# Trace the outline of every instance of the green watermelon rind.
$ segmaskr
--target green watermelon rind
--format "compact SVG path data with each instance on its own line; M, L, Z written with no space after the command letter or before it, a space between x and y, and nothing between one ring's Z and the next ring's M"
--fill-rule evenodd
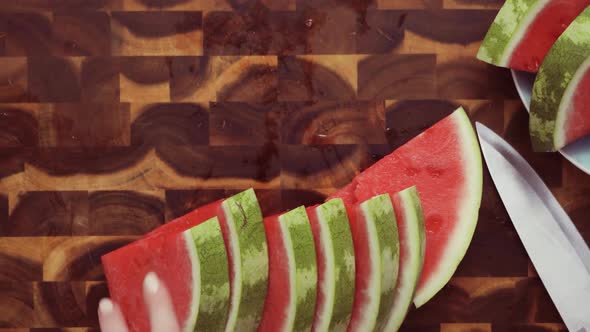
M361 322L358 326L357 331L365 331L382 330L382 325L393 308L395 296L394 292L397 282L399 267L399 239L395 213L389 194L382 194L374 197L360 204L360 208L366 221L366 228L368 233L371 257L375 257L379 260L371 262L372 279L369 284L373 287L369 290L371 300L363 313Z
M225 200L222 205L228 228L229 236L229 242L233 263L234 279L231 285L231 296L227 322L225 331L232 332L236 330L245 331L256 331L262 316L267 290L268 276L268 250L262 214L255 194L253 189L248 189Z
M184 332L203 331L219 331L224 329L226 322L229 305L230 291L227 255L221 229L217 217L214 217L197 226L182 232L186 243L192 266L193 283L192 288L193 293L189 316L183 328Z
M289 306L286 322L283 326L283 331L310 331L314 320L317 291L317 265L315 247L313 235L307 214L303 206L292 210L280 216L279 220L281 233L286 250L290 268L290 286L291 302Z
M538 152L553 152L565 146L565 122L569 113L573 108L571 104L578 85L590 65L589 61L590 51L590 35L588 27L590 26L590 6L576 18L556 42L549 52L540 68L534 83L531 102L529 127L533 149Z
M403 272L398 279L398 283L395 290L395 296L393 308L390 313L383 331L398 331L411 305L420 277L425 258L426 240L425 221L420 199L416 187L411 187L396 194L399 198L403 206L405 223L405 251L407 254L405 262L400 262L400 270Z
M314 323L315 332L334 331L346 331L351 318L354 298L355 270L354 248L347 213L342 199L333 199L315 208L320 226L320 241L326 260L326 272L322 282L319 286L321 291L324 291L325 299L324 308L315 308L320 311L319 320Z
M508 67L513 52L524 36L529 25L533 22L537 15L549 1L547 0L507 0L499 12L487 33L478 51L477 58L487 63L502 67Z
M446 285L453 275L464 256L471 242L477 223L482 196L483 178L483 170L480 147L473 127L463 108L459 108L449 116L459 131L457 143L462 145L461 151L465 177L465 191L458 207L459 219L448 241L448 245L441 257L436 270L429 279L417 289L414 298L415 307L419 307L426 303Z

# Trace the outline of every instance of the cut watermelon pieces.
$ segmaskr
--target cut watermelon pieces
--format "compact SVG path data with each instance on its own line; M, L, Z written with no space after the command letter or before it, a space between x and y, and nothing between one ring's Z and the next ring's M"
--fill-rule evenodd
M415 187L411 187L392 196L398 229L400 246L400 257L398 281L394 293L395 294L393 308L389 314L383 331L398 331L408 311L413 299L415 291L419 281L424 261L426 242L426 238L423 212L419 195Z
M104 256L102 258L111 296L120 306L128 321L129 331L150 332L148 315L144 305L142 286L145 275L153 271L168 286L177 318L183 331L206 331L221 330L225 327L230 296L229 273L225 245L217 218L213 218L183 232L166 234L146 240L138 241Z
M353 242L348 219L345 207L341 199L332 199L321 205L306 209L310 221L315 244L318 269L318 290L314 321L312 330L316 332L333 331L346 331L351 317L354 298L355 272L355 262Z
M529 72L537 72L545 57L555 42L577 16L590 4L590 0L507 0L499 12L488 32L479 50L477 57L481 60L497 66L506 67Z
M190 293L186 285L190 277L188 272L183 274L181 270L191 265L188 261L173 251L160 251L152 249L165 246L165 242L179 236L188 228L206 221L200 217L217 214L226 249L230 284L230 301L227 316L226 331L234 331L238 325L241 330L255 331L262 315L268 279L268 260L267 247L262 216L254 191L250 189L224 200L212 203L149 233L145 238L103 256L102 260L111 295L116 302L120 303L123 311L130 323L130 331L135 332L149 331L146 312L143 306L141 285L146 272L155 271L170 288L179 320L184 322ZM170 277L160 275L160 270L166 272L170 267L175 268L177 264L179 271L176 275L173 269Z
M250 189L224 200L222 204L223 213L220 218L222 231L226 245L226 249L228 254L231 290L231 298L226 327L226 331L256 331L262 316L267 289L268 277L268 260L267 243L262 215L254 190Z
M353 311L351 321L347 331L351 332L378 331L382 330L393 307L399 267L399 239L393 206L389 194L383 194L372 198L358 205L349 216L355 252L355 294Z
M531 140L535 151L542 152L548 152L555 151L576 140L590 133L590 8L588 8L575 20L557 41L547 56L535 80L531 102L530 125Z
M317 270L315 246L310 224L304 207L300 207L280 216L266 217L264 221L268 243L269 261L269 282L263 317L258 331L262 332L299 331L310 331L313 325L317 292Z
M350 184L330 197L341 197L347 205L353 205L384 193L394 194L399 191L415 185L419 193L425 218L426 238L426 248L424 264L419 284L414 297L414 304L419 307L433 297L449 280L464 256L472 238L477 221L482 194L482 162L478 143L472 126L464 110L460 108L453 113L370 167L355 178Z

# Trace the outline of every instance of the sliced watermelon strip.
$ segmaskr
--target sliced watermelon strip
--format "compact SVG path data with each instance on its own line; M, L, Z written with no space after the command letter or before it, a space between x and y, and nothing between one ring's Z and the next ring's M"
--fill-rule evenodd
M590 24L590 8L588 8L575 20L557 41L547 56L536 77L533 89L529 127L534 151L549 152L558 150L570 143L590 133L590 35L588 28Z
M269 262L269 283L263 316L258 331L310 331L313 324L317 292L317 270L315 246L310 224L304 207L300 207L280 216L266 217L264 221L268 244Z
M482 162L478 143L472 126L464 110L460 108L456 111L375 164L357 176L350 184L330 197L340 197L349 205L353 205L377 195L387 193L392 194L415 185L420 195L425 218L426 236L426 249L424 266L414 300L415 306L421 306L434 296L450 279L464 255L471 241L477 221L482 194Z
M207 331L224 329L229 303L229 277L226 252L220 227L217 218L213 218L184 232L167 234L136 242L103 256L102 260L111 296L120 306L128 322L130 332L150 332L149 318L144 304L142 286L146 273L154 271L169 288L176 315L183 331Z
M224 200L222 206L224 213L220 219L220 223L228 254L231 291L231 298L226 327L226 331L234 331L238 329L242 331L256 331L263 313L264 302L266 297L268 277L268 259L267 244L262 215L254 190L250 189Z
M355 269L354 247L348 219L345 207L341 199L332 199L319 206L307 208L307 213L310 221L316 249L316 256L318 267L318 290L314 321L312 330L317 332L330 331L346 331L351 317L354 297Z
M395 294L393 307L384 321L385 325L382 331L398 331L408 311L413 299L416 287L418 286L423 265L426 245L426 238L423 212L418 192L414 186L396 194L392 198L398 227L400 247L400 265L397 285L393 293Z
M347 331L351 332L378 331L382 330L393 307L399 267L399 242L397 226L392 202L388 194L384 194L372 198L358 205L354 214L349 213L350 224L352 233L355 252L355 293L354 304L351 321Z
M477 56L481 60L498 66L531 72L536 72L554 43L576 17L590 4L590 0L507 0L490 28L481 46Z

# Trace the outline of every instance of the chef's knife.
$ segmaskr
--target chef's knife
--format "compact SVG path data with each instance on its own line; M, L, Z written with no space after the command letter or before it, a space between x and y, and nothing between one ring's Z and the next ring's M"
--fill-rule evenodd
M521 240L550 296L569 330L575 332L590 332L590 250L569 217L537 174L521 155L505 141L484 125L476 123L479 140L485 160L495 185Z

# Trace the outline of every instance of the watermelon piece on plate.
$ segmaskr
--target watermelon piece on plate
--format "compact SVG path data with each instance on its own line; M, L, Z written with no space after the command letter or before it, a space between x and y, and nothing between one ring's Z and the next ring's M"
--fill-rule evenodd
M590 4L590 0L507 0L499 12L488 32L479 50L477 57L481 60L497 66L506 67L529 72L537 72L545 57L555 42L577 16Z
M530 117L530 132L534 151L545 152L555 151L576 140L590 134L590 8L588 8L575 20L557 41L545 59L535 80L531 102Z
M419 307L432 298L450 279L466 252L472 238L477 222L482 193L482 163L479 145L472 126L464 110L460 108L361 173L348 185L330 197L341 197L347 205L353 205L377 195L387 193L392 194L415 185L420 195L425 220L426 238L426 249L423 268L414 299L414 304Z
M349 332L382 331L393 307L399 267L399 238L393 205L388 194L384 194L372 198L349 210L350 227L352 232L355 255L355 295L352 316L348 330Z
M310 222L315 243L318 274L318 289L314 321L312 331L318 332L331 331L346 331L349 324L352 312L354 298L355 268L354 247L346 209L341 199L332 199L321 205L308 208L307 212Z
M226 248L230 283L230 300L228 312L226 330L234 331L238 325L242 331L255 331L262 315L266 292L268 276L268 260L267 247L262 216L255 193L251 188L225 200L216 202L165 225L149 233L146 237L108 254L102 257L110 292L115 301L121 304L124 313L130 321L139 322L130 327L132 331L148 331L146 311L143 307L141 285L146 273L151 269L158 274L163 265L172 266L176 264L174 258L168 257L163 253L158 265L150 265L146 263L153 254L150 249L171 236L179 235L188 228L206 221L199 218L216 212ZM173 279L161 278L172 291L173 303L186 303L181 294L186 291L183 283ZM131 278L126 275L137 270L137 278ZM177 312L183 311L185 307L176 308ZM168 252L168 256L175 256L174 252ZM178 319L185 317L180 315Z
M398 280L394 291L395 297L392 311L389 313L385 327L382 331L398 331L407 313L412 302L413 297L419 281L423 265L426 245L426 238L423 212L418 192L415 187L411 187L400 192L392 196L393 204L397 223L400 246L400 258Z
M315 246L310 224L304 207L300 207L284 214L265 218L264 222L266 231L269 257L269 278L268 291L264 308L264 312L258 331L310 331L313 325L317 292L317 270Z
M229 275L226 251L218 219L215 217L183 232L171 233L136 242L102 257L105 273L107 278L111 296L120 306L127 319L129 330L133 332L150 332L149 320L143 299L142 285L146 274L153 271L168 286L176 314L183 331L208 331L221 330L225 327L230 297Z

